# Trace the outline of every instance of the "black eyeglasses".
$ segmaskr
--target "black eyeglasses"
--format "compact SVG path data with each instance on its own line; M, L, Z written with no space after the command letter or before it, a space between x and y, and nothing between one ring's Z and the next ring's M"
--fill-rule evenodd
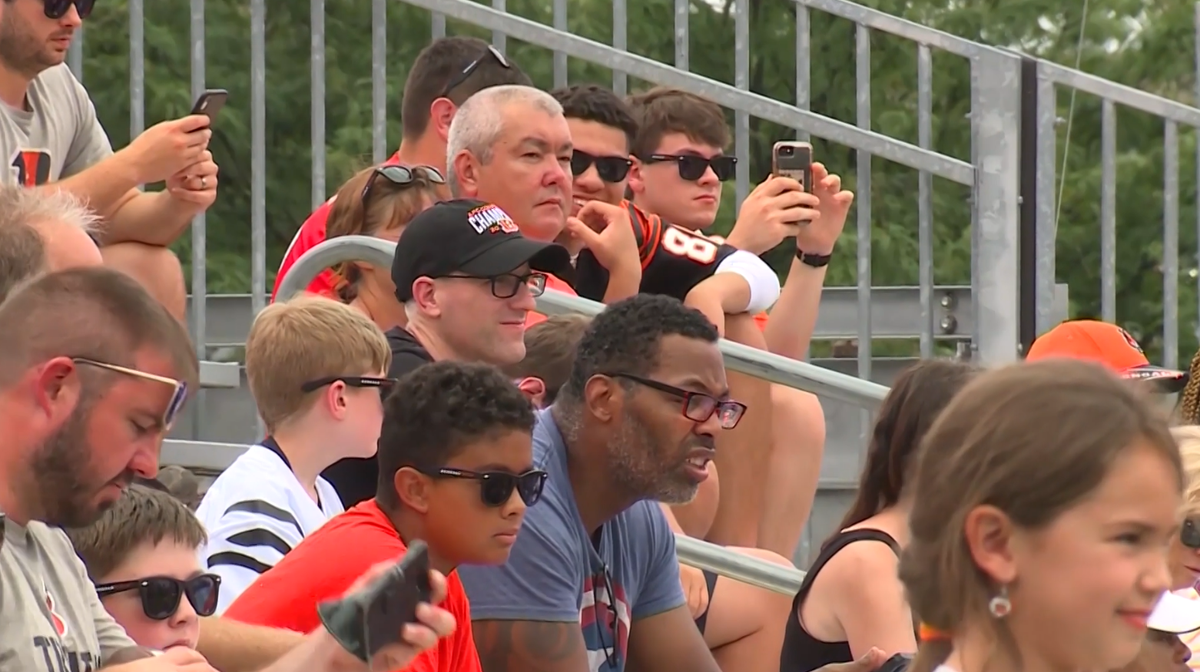
M95 4L95 0L43 0L44 15L51 19L61 19L69 11L70 7L74 4L81 19L86 19L90 14Z
M202 574L185 581L169 577L159 576L130 581L100 584L95 587L98 596L103 597L134 590L138 591L144 613L149 619L159 621L171 618L178 610L182 597L186 596L192 607L199 616L205 617L213 615L217 607L220 582L220 577L214 574Z
M445 178L438 170L429 166L417 166L411 167L399 165L387 165L376 167L364 186L360 199L365 205L372 188L378 178L382 177L391 183L402 188L410 186L418 180L423 178L431 183L440 185L445 183Z
M514 297L522 286L527 287L532 297L536 298L544 293L548 279L546 273L536 272L531 272L524 274L507 273L491 277L460 275L439 276L439 279L465 279L490 281L490 289L493 296L500 299L508 299Z
M448 97L451 92L460 85L464 83L484 62L490 58L500 65L504 69L510 69L511 66L502 53L497 50L494 46L489 45L485 51L461 70L459 74L452 78L442 90L438 97L443 98Z
M615 669L619 667L619 652L617 641L619 634L619 613L617 607L616 600L611 588L612 578L607 564L603 564L600 575L592 577L592 589L594 620L601 648L605 655L606 663L609 669ZM602 581L608 603L600 599L597 584ZM610 631L613 635L611 644L607 642L606 633Z
M583 174L594 164L601 180L607 183L618 183L626 178L632 164L630 159L617 156L597 156L578 150L574 150L571 160L572 175L577 177Z
M337 382L343 382L347 387L362 388L378 388L381 397L385 396L396 383L397 378L370 376L332 376L305 382L301 387L301 391L307 393Z
M1200 550L1200 527L1190 518L1184 521L1180 530L1180 541L1183 546L1193 550Z
M642 159L647 163L668 162L673 161L677 163L678 172L681 179L688 181L696 181L702 178L710 166L719 181L726 181L734 177L737 160L734 156L719 155L711 158L707 158L692 154L653 154Z
M683 399L682 414L688 419L698 423L706 422L715 413L718 417L719 426L723 429L732 429L736 427L747 408L745 404L730 400L720 400L708 394L685 390L668 384L634 375L622 373L604 373L609 377L625 379L656 390L678 397Z
M498 471L476 472L452 468L443 467L421 471L427 475L436 478L449 478L474 480L479 482L482 502L489 507L499 507L508 502L515 490L527 506L532 506L540 500L548 473L542 470L534 469L518 474Z

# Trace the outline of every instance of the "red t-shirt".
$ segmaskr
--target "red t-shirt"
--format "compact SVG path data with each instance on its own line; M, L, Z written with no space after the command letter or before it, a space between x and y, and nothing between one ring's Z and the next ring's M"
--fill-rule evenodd
M279 289L281 281L300 257L309 250L326 240L327 222L334 198L330 198L313 212L300 227L286 251L278 271L271 299L273 303ZM334 296L335 278L332 271L325 268L308 286L306 291L326 296ZM399 165L398 152L385 161L382 165Z
M406 547L389 520L372 498L333 518L306 538L271 569L263 574L232 603L222 616L238 621L308 633L321 625L315 606L321 601L341 597L368 569L381 562L399 559L406 551ZM458 624L454 634L439 641L436 647L421 654L406 668L404 672L482 672L473 638L468 600L456 570L447 577L447 597L440 606L453 614Z

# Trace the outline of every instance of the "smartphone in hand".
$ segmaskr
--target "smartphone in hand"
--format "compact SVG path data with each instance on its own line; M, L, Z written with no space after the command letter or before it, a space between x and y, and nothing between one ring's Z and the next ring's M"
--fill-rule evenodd
M202 93L195 102L191 112L192 115L204 115L210 118L210 124L215 121L216 117L226 102L228 97L228 92L223 89L209 89Z
M803 185L805 192L812 193L813 186L812 169L812 145L806 142L792 141L779 141L774 144L772 156L772 174L795 179Z
M415 539L399 563L369 588L370 598L366 604L363 616L364 644L368 661L383 647L399 642L403 626L416 621L416 607L422 602L428 602L431 598L430 567L426 543Z

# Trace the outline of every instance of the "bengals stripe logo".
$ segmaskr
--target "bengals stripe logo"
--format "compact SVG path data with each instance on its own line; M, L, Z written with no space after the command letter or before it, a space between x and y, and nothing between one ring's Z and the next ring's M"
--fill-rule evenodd
M10 166L18 184L22 186L31 188L45 184L50 181L52 158L50 154L43 150L20 150L15 154Z

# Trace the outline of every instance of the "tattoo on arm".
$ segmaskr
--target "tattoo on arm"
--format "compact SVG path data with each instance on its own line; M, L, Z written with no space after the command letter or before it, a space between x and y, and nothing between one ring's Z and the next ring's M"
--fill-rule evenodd
M586 672L586 651L579 626L573 623L534 621L491 621L474 621L473 626L475 641L483 672Z

